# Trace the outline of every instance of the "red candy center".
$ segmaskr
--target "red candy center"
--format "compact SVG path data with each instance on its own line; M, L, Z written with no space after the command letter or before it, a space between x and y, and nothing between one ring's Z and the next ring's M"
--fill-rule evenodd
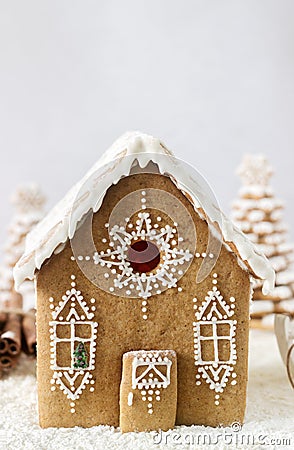
M129 247L127 255L127 260L135 272L146 273L151 271L159 265L160 259L160 252L157 246L153 243L149 241L141 240L135 242Z

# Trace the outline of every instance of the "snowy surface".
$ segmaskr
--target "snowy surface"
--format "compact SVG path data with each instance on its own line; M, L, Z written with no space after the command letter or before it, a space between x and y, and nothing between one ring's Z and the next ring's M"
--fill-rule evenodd
M44 430L38 426L36 407L36 381L34 371L34 364L28 359L24 358L21 365L12 375L4 377L0 382L0 449L11 450L19 449L38 450L117 450L127 449L144 450L160 448L164 449L185 448L213 449L236 448L244 449L265 448L294 448L294 393L287 380L285 369L281 361L274 335L270 333L255 330L251 332L250 357L249 392L247 411L245 423L241 431L235 432L231 428L219 429L207 428L198 426L190 427L178 427L171 432L164 433L160 445L158 442L161 438L155 433L127 433L123 435L116 429L108 427L94 427L90 429L77 428L73 429L57 429L51 428ZM238 429L238 425L234 424L234 428ZM195 447L188 444L194 442Z

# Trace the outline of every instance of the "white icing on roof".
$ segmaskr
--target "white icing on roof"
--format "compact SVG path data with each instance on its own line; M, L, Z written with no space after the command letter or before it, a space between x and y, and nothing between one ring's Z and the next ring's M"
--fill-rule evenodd
M259 252L242 232L235 227L232 223L209 198L196 180L187 173L187 167L177 159L172 154L159 139L139 132L131 132L125 134L114 143L88 172L47 215L27 237L25 253L14 268L14 275L17 289L26 278L32 279L36 270L40 269L45 260L51 256L56 248L67 240L72 238L79 222L86 213L92 209L96 213L101 206L102 202L107 190L112 184L116 184L122 177L129 175L136 160L143 169L151 161L157 165L160 173L169 175L175 184L189 199L197 211L222 234L224 242L237 256L240 263L244 263L254 277L264 280L264 293L269 292L274 286L274 272L266 258Z

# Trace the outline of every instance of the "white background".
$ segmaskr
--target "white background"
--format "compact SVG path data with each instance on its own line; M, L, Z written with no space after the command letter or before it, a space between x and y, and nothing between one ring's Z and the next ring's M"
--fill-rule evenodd
M273 182L277 195L287 201L286 219L294 232L294 194L293 190L294 144L294 0L184 0L116 0L40 0L0 0L0 149L1 153L0 190L1 202L0 245L4 244L5 230L12 213L8 198L17 184L33 180L40 183L49 199L48 208L61 198L113 141L126 130L138 129L162 138L180 157L193 164L209 181L223 209L228 212L232 199L236 197L239 181L234 172L244 152L261 152L267 154L277 171Z

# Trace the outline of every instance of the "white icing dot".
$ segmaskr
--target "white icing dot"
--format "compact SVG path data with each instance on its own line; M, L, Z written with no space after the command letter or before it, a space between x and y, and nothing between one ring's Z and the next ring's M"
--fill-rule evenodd
M89 391L92 392L94 392L95 388L94 390L94 387L90 387Z
M147 315L143 315L143 319L146 320L147 320L148 316Z
M52 297L50 297L49 300L49 302L54 302L54 298Z
M70 413L75 413L75 409L73 408L72 407L70 411L72 412Z
M53 385L51 388L51 391L55 391L56 389L55 385L54 387Z

